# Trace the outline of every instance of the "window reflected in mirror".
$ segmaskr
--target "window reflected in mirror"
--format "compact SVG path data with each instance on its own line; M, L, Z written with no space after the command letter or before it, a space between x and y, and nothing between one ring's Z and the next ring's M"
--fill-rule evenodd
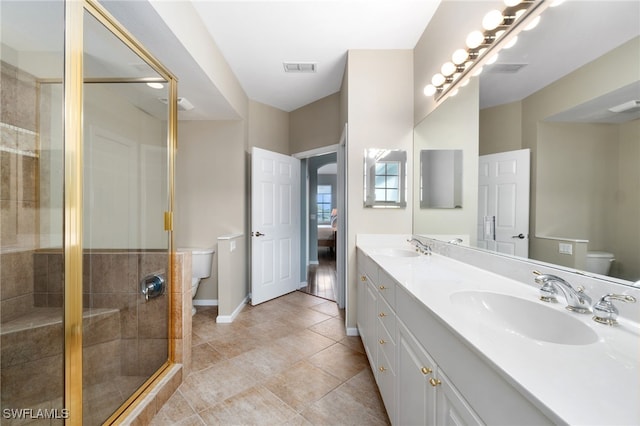
M364 203L364 207L383 208L402 208L406 207L406 164L407 158L405 150L370 149L365 150L364 173L364 192L365 196Z

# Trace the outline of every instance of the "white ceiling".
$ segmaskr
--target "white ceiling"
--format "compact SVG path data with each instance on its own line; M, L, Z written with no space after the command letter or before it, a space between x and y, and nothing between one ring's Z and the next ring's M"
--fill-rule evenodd
M291 111L339 91L346 64L346 57L348 49L413 49L439 4L436 0L353 0L225 1L205 1L193 0L194 6L237 77L249 98L278 108L285 111ZM317 72L308 74L294 73L284 73L284 61L291 62L317 62Z

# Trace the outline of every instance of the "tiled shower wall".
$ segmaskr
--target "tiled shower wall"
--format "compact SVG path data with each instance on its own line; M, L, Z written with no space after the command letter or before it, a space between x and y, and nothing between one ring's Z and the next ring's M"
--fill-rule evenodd
M166 360L168 327L167 312L170 293L169 288L164 295L147 301L140 292L139 283L143 277L152 274L166 274L168 262L168 255L166 251L99 251L85 252L83 262L83 307L88 308L105 308L118 309L120 313L120 333L122 341L122 354L114 354L122 360L122 375L150 375ZM54 251L39 251L34 254L35 273L33 279L35 307L62 307L63 275L63 256L60 250Z
M38 243L38 170L39 166L37 124L37 86L35 78L4 62L0 62L0 215L0 309L3 322L24 314L33 306L33 271L32 254Z

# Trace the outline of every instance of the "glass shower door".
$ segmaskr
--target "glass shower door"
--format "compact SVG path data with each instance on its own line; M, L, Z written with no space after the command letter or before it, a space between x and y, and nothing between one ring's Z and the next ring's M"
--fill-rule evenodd
M167 362L169 356L168 335L169 313L169 233L165 231L164 212L169 210L168 162L169 84L152 67L93 16L85 11L84 28L83 143L83 366L83 425L102 424L153 375Z

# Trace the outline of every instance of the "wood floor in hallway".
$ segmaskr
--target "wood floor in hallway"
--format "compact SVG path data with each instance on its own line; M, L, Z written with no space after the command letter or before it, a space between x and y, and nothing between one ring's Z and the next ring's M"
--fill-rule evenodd
M217 307L199 308L193 319L192 347L193 351L193 370L152 421L153 425L388 425L389 421L359 337L347 337L344 330L344 310L339 310L334 302L297 291L257 306L247 306L232 324L219 324L215 322Z
M335 301L336 299L335 295L336 281L336 264L335 251L323 247L318 249L318 259L319 263L315 265L309 265L307 277L307 286L300 288L300 291L330 300Z

